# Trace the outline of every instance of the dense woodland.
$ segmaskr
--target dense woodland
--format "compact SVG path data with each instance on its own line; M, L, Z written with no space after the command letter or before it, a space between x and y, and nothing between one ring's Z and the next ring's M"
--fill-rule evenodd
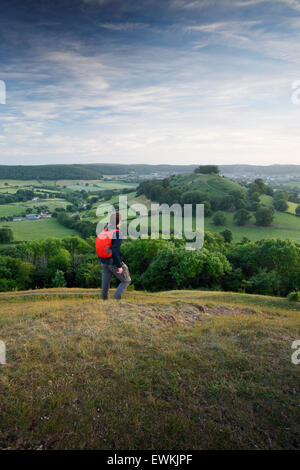
M123 257L130 267L134 288L152 291L175 289L192 289L203 288L281 296L285 296L294 291L300 290L300 245L292 241L276 239L262 240L256 243L245 240L235 244L226 242L222 235L206 232L204 248L200 250L185 250L185 240L124 240L122 247ZM84 240L79 237L69 237L61 240L53 239L22 243L12 246L2 246L0 250L0 291L56 287L75 287L98 288L101 276L101 266L95 253L93 236Z

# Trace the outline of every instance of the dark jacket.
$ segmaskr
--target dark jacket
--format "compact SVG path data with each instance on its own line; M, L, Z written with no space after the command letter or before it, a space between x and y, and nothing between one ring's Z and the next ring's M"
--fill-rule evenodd
M112 257L108 258L99 258L102 263L105 264L110 264L112 259L114 265L119 268L122 266L122 261L120 249L122 241L122 235L119 229L117 229L117 230L113 235L111 246L112 252ZM112 230L116 227L109 225L107 230Z

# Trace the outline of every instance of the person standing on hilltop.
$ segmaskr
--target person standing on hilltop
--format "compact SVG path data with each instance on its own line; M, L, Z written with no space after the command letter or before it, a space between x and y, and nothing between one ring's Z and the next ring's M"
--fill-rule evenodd
M120 282L114 294L114 299L119 300L131 282L129 270L126 264L122 261L120 249L122 241L122 235L120 231L121 215L118 211L111 214L109 225L100 233L96 239L96 252L102 267L102 277L101 296L103 300L107 299L112 275L114 275Z

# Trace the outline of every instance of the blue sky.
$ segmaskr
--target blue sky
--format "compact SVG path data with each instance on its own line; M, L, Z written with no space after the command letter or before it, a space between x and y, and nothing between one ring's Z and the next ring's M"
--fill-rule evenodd
M40 1L0 0L0 78L6 85L6 104L0 104L0 164L88 163L173 163L180 164L205 163L228 164L232 163L265 164L279 163L300 164L300 106L292 103L292 83L300 80L300 0L139 0L64 0Z

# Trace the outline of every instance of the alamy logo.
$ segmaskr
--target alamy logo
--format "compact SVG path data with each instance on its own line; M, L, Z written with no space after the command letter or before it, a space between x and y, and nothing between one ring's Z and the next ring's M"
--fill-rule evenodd
M4 342L2 341L0 341L0 365L5 365L6 363L6 347Z
M0 104L6 104L6 86L4 81L0 80Z
M296 365L300 364L300 340L295 340L294 342L293 340L292 346L291 344L292 349L296 349L291 356L291 360L294 365Z
M176 239L181 239L185 238L187 248L196 249L202 249L204 241L204 204L185 204L182 206L176 203L170 206L164 203L159 205L152 202L150 210L146 205L138 203L129 205L126 196L119 196L118 209L122 217L122 222L121 235L124 240L128 237L135 239L140 238L146 238L156 239L160 237L164 239L170 239L172 235ZM113 205L107 204L102 204L98 206L96 213L97 217L101 217L96 229L96 235L98 236L109 222L110 215L117 210Z

